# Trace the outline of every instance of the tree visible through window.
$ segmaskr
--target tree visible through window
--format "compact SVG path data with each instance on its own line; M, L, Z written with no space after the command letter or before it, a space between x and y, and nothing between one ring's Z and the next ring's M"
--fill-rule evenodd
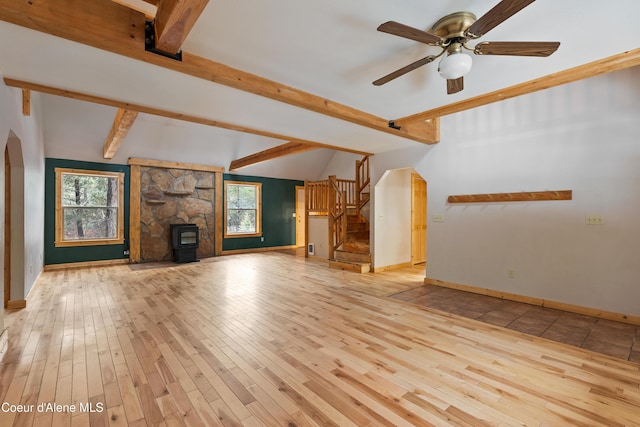
M229 237L237 236L258 235L261 233L260 222L261 195L260 197L261 183L237 182L228 181L225 183L226 211L226 225L225 234Z
M56 228L57 234L56 245L123 243L123 217L122 213L123 203L123 173L88 171L81 171L57 168L56 172L57 188L57 221Z

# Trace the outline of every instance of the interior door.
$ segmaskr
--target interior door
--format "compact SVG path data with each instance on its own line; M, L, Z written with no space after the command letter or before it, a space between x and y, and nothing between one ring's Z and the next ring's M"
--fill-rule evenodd
M306 247L305 236L305 188L301 186L296 186L296 247Z
M427 244L426 240L427 222L427 183L419 174L412 174L411 181L411 201L412 205L411 214L412 219L411 234L411 261L413 265L426 262L426 256Z

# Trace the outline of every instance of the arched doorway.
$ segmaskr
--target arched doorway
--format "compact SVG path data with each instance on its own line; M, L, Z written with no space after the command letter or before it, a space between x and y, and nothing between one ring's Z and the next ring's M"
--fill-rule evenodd
M11 227L10 203L11 199L11 174L8 147L8 143L4 151L4 233L4 307L6 308L10 299L11 269L11 253L10 249Z
M24 168L21 141L14 133L10 131L4 151L4 252L4 308L22 308L26 305L24 290Z
M426 237L427 229L427 182L412 168L400 168L386 171L375 185L374 190L374 265L375 271L379 271L423 263L426 261L427 241Z

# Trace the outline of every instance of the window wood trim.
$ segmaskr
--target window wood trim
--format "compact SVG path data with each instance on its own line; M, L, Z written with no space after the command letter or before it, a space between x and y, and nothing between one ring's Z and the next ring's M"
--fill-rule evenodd
M234 181L224 181L224 210L223 214L224 218L224 237L229 238L262 237L262 183L258 182ZM228 210L227 201L227 191L228 185L241 185L252 186L256 188L256 232L248 233L228 233L227 220L228 216L227 214Z
M55 226L55 247L95 246L100 245L107 245L124 244L124 173L120 172L90 170L66 168L55 168L56 190L55 201L56 205ZM117 219L117 236L113 239L88 239L68 241L64 241L64 210L62 204L62 174L114 177L118 179L118 196Z

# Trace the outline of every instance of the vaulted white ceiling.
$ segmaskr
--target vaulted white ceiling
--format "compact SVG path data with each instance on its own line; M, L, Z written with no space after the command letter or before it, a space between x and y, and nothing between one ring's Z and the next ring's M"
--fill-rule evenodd
M185 51L248 72L388 120L430 110L640 47L640 33L636 23L640 5L636 0L601 1L591 0L536 1L482 37L479 41L561 41L561 47L550 57L473 56L473 69L465 78L465 91L447 96L445 81L437 74L437 64L428 64L380 87L373 86L371 81L440 49L375 30L381 23L391 20L427 30L442 16L458 11L470 11L479 17L497 4L497 0L443 0L439 1L397 0L325 0L318 2L291 0L212 0L207 5L181 48ZM240 90L33 30L0 21L0 75L6 77L228 123L364 152L379 153L420 143ZM123 144L122 152L138 157L201 158L198 139L219 138L222 144L246 144L236 149L227 148L226 152L246 153L259 147L268 148L288 141L253 135L233 136L234 131L222 130L211 131L204 125L186 124L190 137L168 143L164 150L158 151L152 139L160 135L180 134L170 130L176 120L141 118L134 125L136 144L129 136ZM110 113L95 129L95 153L100 153L116 109L47 95L43 115L56 115L58 121L45 127L45 137L64 145L63 129L88 120L100 111ZM71 108L72 103L81 103L82 107ZM312 157L311 152L299 156Z
M613 2L590 0L536 1L492 30L478 41L561 41L558 51L548 58L493 56L473 56L473 69L465 78L465 91L454 95L447 95L445 81L437 74L437 63L429 64L381 87L372 86L372 81L427 55L439 52L438 48L376 31L377 27L385 21L393 20L421 29L429 29L439 18L456 11L469 11L480 17L500 1L496 0L403 0L399 1L373 0L303 2L292 0L263 1L212 1L198 21L184 46L186 50L380 116L392 119L427 110L516 84L639 47L640 39L636 16L640 9L640 3L632 0L617 0Z

